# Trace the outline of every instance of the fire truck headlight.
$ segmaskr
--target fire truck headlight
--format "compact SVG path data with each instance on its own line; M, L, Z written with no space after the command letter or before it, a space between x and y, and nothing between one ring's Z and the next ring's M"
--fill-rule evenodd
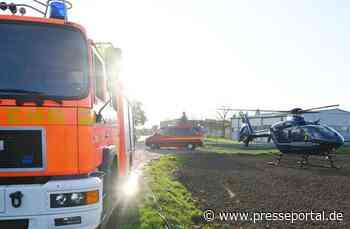
M83 193L73 193L72 195L71 193L70 200L71 202L75 204L79 204L78 205L83 201L84 201L84 197L85 198Z
M56 202L58 206L63 206L65 205L67 201L67 197L65 195L61 194L59 195L57 195L55 199L55 203Z
M99 202L99 191L97 190L93 190L95 191L82 192L64 193L50 194L50 207L53 208L60 208L75 207L88 205L95 204Z

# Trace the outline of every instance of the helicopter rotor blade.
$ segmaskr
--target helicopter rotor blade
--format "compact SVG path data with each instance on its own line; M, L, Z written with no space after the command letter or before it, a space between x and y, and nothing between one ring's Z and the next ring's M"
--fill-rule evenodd
M287 110L273 110L257 109L238 109L234 108L236 109L228 108L221 108L217 110L223 110L238 111L243 111L241 112L245 111L256 112L256 111L263 112L267 112L282 113L287 113L291 111Z
M257 109L240 109L225 107L219 108L218 110L230 111L247 112L269 112L273 114L268 114L268 116L276 116L284 114L288 114L299 115L309 113L318 113L323 109L335 107L339 107L339 104L335 104L337 105L332 105L317 107L306 109L299 108L295 108L290 110L277 110Z
M304 113L308 114L312 113L311 114L313 113L318 114L316 113L320 113L320 111L303 111L302 114L306 114Z
M302 112L307 112L317 110L329 108L335 107L339 107L339 104L335 104L337 105L331 105L319 107L311 108L302 110L304 111Z
M282 118L288 116L284 114L277 114L275 115L262 115L258 117L265 118Z
M338 104L334 105L331 105L319 107L305 109L295 108L297 109L287 110L279 110L261 109L245 109L227 108L219 108L218 110L234 111L247 112L258 112L256 111L263 112L282 113L291 113L296 112L300 114L305 113L315 113L320 112L316 110L318 110L335 107L339 107L339 105Z

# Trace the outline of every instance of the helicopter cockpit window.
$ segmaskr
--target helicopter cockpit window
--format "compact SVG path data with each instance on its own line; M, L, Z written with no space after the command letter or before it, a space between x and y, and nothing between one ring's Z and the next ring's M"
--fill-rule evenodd
M165 136L169 135L169 129L167 128L162 128L161 130L160 128L159 134Z
M336 133L329 129L325 127L319 126L305 126L304 128L306 133L310 136L316 139L331 139L335 137L336 135Z

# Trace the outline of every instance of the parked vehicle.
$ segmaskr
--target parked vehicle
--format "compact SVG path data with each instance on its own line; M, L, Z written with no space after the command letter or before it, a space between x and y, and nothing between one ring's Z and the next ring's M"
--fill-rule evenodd
M185 147L190 150L194 150L197 147L203 145L203 134L195 128L190 125L178 125L174 126L170 126L159 129L155 134L146 139L145 144L149 147L153 149L158 149L162 147Z
M23 9L13 10L26 5L0 3L2 10L10 9L14 15L0 15L0 60L1 66L0 89L0 229L46 229L51 228L90 229L103 228L112 212L118 191L117 187L126 177L131 167L134 148L133 135L133 119L130 106L118 86L118 70L113 67L119 61L120 51L108 44L97 44L88 39L85 30L82 26L69 22L65 14L70 6L67 1L48 1L42 17L15 16L16 12L26 13Z

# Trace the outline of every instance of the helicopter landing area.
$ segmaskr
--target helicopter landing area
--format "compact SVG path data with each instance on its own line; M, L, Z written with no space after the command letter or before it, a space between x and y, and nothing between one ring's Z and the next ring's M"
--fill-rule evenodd
M328 162L319 157L310 157L311 165L306 168L300 168L297 163L300 157L290 155L284 157L278 167L267 164L275 158L270 155L258 155L260 156L207 153L194 152L187 154L182 152L181 156L186 159L184 165L176 174L177 179L184 184L198 202L202 210L210 209L216 213L229 211L240 212L323 212L340 212L344 215L342 221L297 221L292 224L288 221L262 221L255 224L248 221L234 221L218 222L218 227L213 224L213 228L224 228L223 224L239 226L243 228L350 228L350 154L338 155L336 163L343 168L339 169L326 168L329 166Z

